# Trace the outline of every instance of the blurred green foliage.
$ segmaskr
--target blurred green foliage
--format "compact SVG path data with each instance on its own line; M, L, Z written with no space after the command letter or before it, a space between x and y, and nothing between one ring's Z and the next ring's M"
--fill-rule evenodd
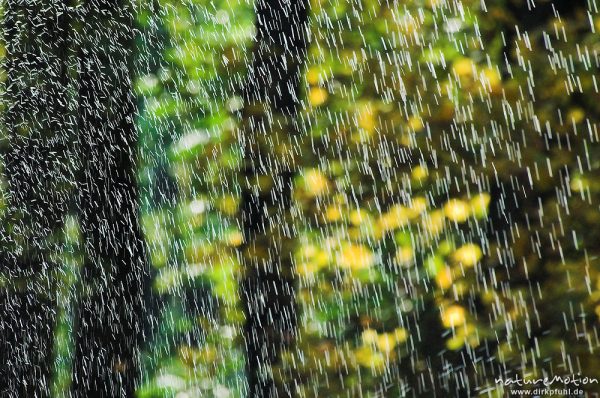
M493 2L432 0L397 2L366 0L310 1L309 46L304 73L302 107L298 120L303 132L297 141L301 171L293 186L296 227L299 232L294 251L300 326L295 340L274 371L278 383L293 384L298 397L391 396L427 396L445 389L450 396L460 391L499 397L507 393L493 378L518 374L525 378L576 373L599 378L597 326L600 315L600 218L598 65L600 14L578 2L560 16L538 13L534 22L525 21L523 5L511 0ZM243 242L238 223L241 160L236 134L240 125L241 93L252 50L255 19L250 1L160 0L139 5L135 88L139 101L137 122L141 138L139 179L143 192L143 225L153 267L154 321L145 351L144 378L139 397L243 396L245 391L242 299L237 288L244 274L236 248ZM55 393L59 397L68 385L70 304L64 301L57 333ZM78 276L76 249L63 257L65 298ZM77 245L76 221L65 223L67 241ZM550 2L539 0L541 10L548 9Z
M233 114L241 105L234 89L245 76L247 54L253 36L254 24L252 4L244 2L160 1L153 4L143 4L137 20L141 31L139 39L138 75L135 86L140 101L138 123L140 127L142 162L139 175L145 197L143 224L155 273L153 287L156 298L157 323L147 347L146 380L139 392L139 397L188 396L243 396L245 386L243 349L240 336L243 320L239 302L238 285L241 270L235 249L241 238L234 219L238 205L233 186L227 187L241 158L232 137L237 122Z

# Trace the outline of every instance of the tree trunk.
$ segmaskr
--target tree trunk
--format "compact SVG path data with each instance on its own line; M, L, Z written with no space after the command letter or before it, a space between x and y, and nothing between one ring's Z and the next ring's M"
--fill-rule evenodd
M4 40L6 47L3 124L5 137L3 145L3 174L7 184L7 207L0 217L0 270L2 281L0 291L0 395L8 397L45 397L50 395L56 304L55 294L56 256L60 253L62 221L69 202L68 192L72 182L71 164L68 153L71 129L68 94L68 19L64 3L59 1L20 1L8 0L4 5Z
M244 152L243 188L241 210L241 222L244 234L243 256L246 274L242 289L246 319L245 336L249 397L294 396L292 383L279 383L271 369L278 364L281 350L293 342L296 332L296 320L295 293L291 254L293 232L289 212L292 202L292 185L297 166L296 161L285 148L293 148L293 137L298 130L295 117L299 103L301 70L306 54L307 3L303 1L273 1L259 0L256 4L256 36L253 60L244 94L245 106L242 111L243 135L240 139Z
M133 17L129 2L114 0L90 0L83 3L81 14L81 31L82 43L79 54L79 121L79 137L78 144L81 167L78 183L78 207L86 258L81 277L82 289L76 317L76 336L72 391L76 397L132 397L139 378L139 350L143 335L143 299L148 273L145 249L139 225L138 198L135 175L137 138L134 122L135 106L131 80L133 36Z

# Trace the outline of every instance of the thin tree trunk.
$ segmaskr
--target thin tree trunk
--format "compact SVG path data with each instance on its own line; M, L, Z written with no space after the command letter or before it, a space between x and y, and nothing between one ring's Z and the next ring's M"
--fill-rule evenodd
M242 113L244 135L240 138L244 152L244 161L241 215L245 242L242 248L246 274L242 289L246 319L245 336L249 397L294 396L292 383L278 382L281 377L272 374L272 368L279 363L281 350L293 343L296 333L295 285L290 251L293 243L293 235L289 212L292 204L292 185L297 166L295 161L285 149L279 151L277 147L288 148L298 130L295 117L299 103L301 70L306 54L307 3L303 1L273 1L259 0L256 4L256 39L252 63L245 92L245 106Z
M45 397L50 395L56 305L55 293L56 256L60 251L62 221L69 202L69 188L72 182L68 150L72 126L69 122L68 99L68 19L64 1L19 1L9 0L4 3L4 41L6 46L3 125L6 137L3 143L3 174L7 184L8 196L7 207L0 221L0 271L3 281L0 288L0 397Z
M78 143L81 168L78 184L79 189L78 208L86 257L81 277L82 286L76 318L76 336L72 391L76 397L132 397L139 379L139 351L143 336L144 294L148 274L146 256L138 219L138 195L135 176L137 139L134 121L135 106L131 83L131 69L133 38L133 18L129 2L114 0L93 0L84 2L81 15L81 30L82 44L79 57L79 138Z

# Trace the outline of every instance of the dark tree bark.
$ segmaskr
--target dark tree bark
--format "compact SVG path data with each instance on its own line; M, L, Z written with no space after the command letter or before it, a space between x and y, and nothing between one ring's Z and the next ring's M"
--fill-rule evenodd
M60 251L62 222L69 202L72 174L68 151L72 128L70 121L68 75L68 15L63 1L39 1L9 0L4 3L3 36L6 48L3 123L2 151L3 175L7 184L7 206L0 219L0 270L2 282L0 286L0 397L46 397L50 395L56 306L55 293L56 256Z
M294 396L293 383L279 382L270 370L279 363L281 350L293 343L296 333L295 283L292 268L291 255L293 232L289 212L292 202L292 185L298 162L287 148L292 148L293 136L298 133L295 117L299 104L301 71L306 55L307 2L278 0L274 1L258 0L256 4L256 36L252 62L244 95L245 105L242 111L243 129L241 144L244 150L244 162L241 219L244 235L243 256L246 273L242 288L246 323L244 332L247 358L247 373L250 397L267 397Z
M81 277L82 288L80 295L76 319L76 339L72 390L75 397L132 397L139 379L139 350L143 337L144 295L148 272L145 249L139 225L138 194L135 175L137 140L134 122L135 106L131 80L131 70L133 39L133 21L131 5L125 0L88 0L83 3L80 16L82 44L79 51L78 81L79 107L79 135L78 146L81 169L78 181L78 208L86 258Z

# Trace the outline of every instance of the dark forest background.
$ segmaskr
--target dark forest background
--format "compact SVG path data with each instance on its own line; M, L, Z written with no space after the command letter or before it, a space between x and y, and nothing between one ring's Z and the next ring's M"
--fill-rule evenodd
M3 24L0 150L0 397L357 397L508 396L510 389L495 382L496 377L533 379L561 375L600 376L597 358L600 309L600 180L598 67L600 62L600 17L596 1L354 0L184 0L129 1L121 0L6 0L1 3ZM581 387L590 396L600 391L598 384Z

